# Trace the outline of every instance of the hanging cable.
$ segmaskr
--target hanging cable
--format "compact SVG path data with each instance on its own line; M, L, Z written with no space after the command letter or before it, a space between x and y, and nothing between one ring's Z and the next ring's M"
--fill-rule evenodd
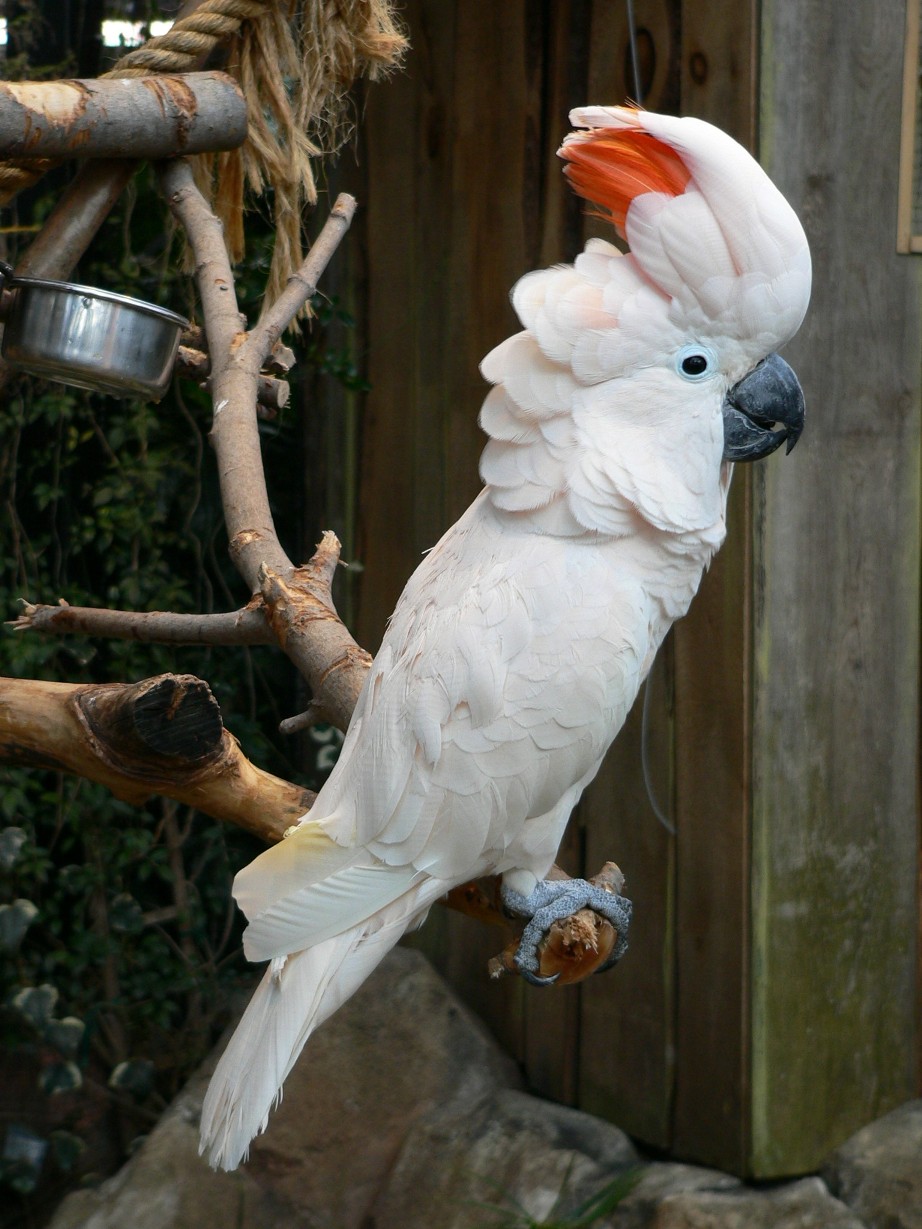
M626 5L631 65L632 71L634 100L638 106L642 106L643 102L641 83L637 36L637 29L635 20L633 0L626 0Z
M644 785L651 808L658 821L670 835L675 835L675 826L668 818L658 802L654 789L649 758L649 750L650 734L649 727L652 691L650 683L650 677L660 657L656 657L644 685L641 727L641 762Z

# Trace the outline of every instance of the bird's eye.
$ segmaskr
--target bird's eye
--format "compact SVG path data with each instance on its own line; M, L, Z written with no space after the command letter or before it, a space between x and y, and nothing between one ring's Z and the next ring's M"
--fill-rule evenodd
M683 348L676 357L676 370L684 379L695 382L703 380L714 374L718 368L717 356L707 347L696 345L690 345Z

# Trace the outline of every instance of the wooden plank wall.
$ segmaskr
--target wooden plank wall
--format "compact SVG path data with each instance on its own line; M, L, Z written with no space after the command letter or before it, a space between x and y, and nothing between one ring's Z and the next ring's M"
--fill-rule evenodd
M750 609L751 469L741 465L734 476L728 516L728 536L686 619L676 627L676 721L675 754L677 832L676 933L676 1075L671 1147L677 1154L743 1174L747 1168L749 1145L749 879ZM756 3L719 3L684 0L682 18L682 111L718 124L749 149L755 148Z
M608 1116L643 1140L681 1156L757 1177L808 1169L845 1133L911 1091L916 836L914 803L918 629L919 270L912 257L894 257L891 210L898 139L900 0L865 0L847 10L815 0L763 0L760 26L756 0L636 0L648 106L702 115L752 146L760 128L768 166L807 220L818 261L817 297L806 331L790 352L809 392L812 422L797 452L735 479L729 541L652 674L647 740L654 791L678 831L675 837L653 815L641 771L641 712L636 708L572 825L560 860L573 874L613 857L624 867L637 913L630 955L614 974L567 992L537 993L518 982L488 983L484 970L497 936L473 922L435 911L422 940L437 964L517 1057L537 1090ZM628 95L625 5L604 0L486 5L409 0L404 9L413 44L405 71L367 93L359 167L349 173L363 206L356 235L364 235L366 368L372 387L363 413L357 554L363 565L356 605L358 638L373 648L409 572L478 490L480 358L517 327L508 290L526 270L574 256L588 228L566 191L554 157L571 105Z
M901 0L830 6L815 0L763 0L761 129L763 162L802 214L811 239L815 269L812 311L789 353L809 394L810 429L789 462L756 474L753 887L753 1163L762 1175L809 1167L860 1124L917 1093L918 1041L914 1026L918 853L917 809L922 265L918 256L896 254L901 82L905 5Z
M368 251L375 255L368 296L369 377L372 385L364 425L361 556L364 568L358 627L363 643L375 644L408 573L479 488L477 461L483 442L475 421L485 390L477 365L487 350L519 327L507 301L512 284L524 271L576 255L590 228L606 234L599 223L589 223L566 188L555 156L570 107L591 99L622 100L626 95L627 37L623 5L512 2L497 6L435 5L421 0L405 9L414 46L405 73L370 93L364 116ZM526 1066L532 1086L559 1099L621 1114L629 1128L662 1147L668 1144L673 1052L671 940L672 840L650 811L640 771L638 712L609 766L572 825L560 860L573 874L615 856L627 866L642 925L636 931L631 959L613 979L600 979L584 992L534 994L517 981L489 984L483 971L498 939L463 918L432 917L423 942L440 967ZM655 42L644 46L649 102L668 108L676 105L677 5L659 0L646 6ZM668 808L670 793L670 673L658 674L651 759Z

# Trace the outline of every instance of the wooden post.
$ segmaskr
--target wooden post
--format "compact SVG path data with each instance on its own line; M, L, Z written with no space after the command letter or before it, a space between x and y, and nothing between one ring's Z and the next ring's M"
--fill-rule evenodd
M789 355L806 388L810 429L786 465L761 469L756 476L754 606L752 1085L752 1171L762 1177L811 1168L860 1125L917 1094L916 1002L919 846L917 812L922 261L895 252L904 4L898 0L830 7L805 0L765 0L762 7L761 148L763 163L799 211L809 232L816 268L811 312Z
M614 973L557 993L488 985L482 970L491 942L465 919L439 921L426 949L520 1060L536 1088L605 1116L675 1156L761 1178L810 1171L851 1131L914 1092L917 832L915 807L918 664L919 489L922 314L919 258L894 254L904 7L898 0L862 0L848 9L801 0L762 0L719 0L647 0L635 6L646 50L648 107L708 118L755 151L806 222L816 262L816 294L804 331L786 352L808 394L808 429L794 454L736 472L728 541L654 671L648 746L656 797L677 826L673 837L650 808L640 764L641 714L634 711L572 825L562 865L573 874L613 856L623 868L636 912L629 955ZM433 6L414 0L407 9L413 48L406 75L373 92L367 111L368 320L372 391L364 434L361 640L372 643L410 570L476 489L478 360L516 325L506 305L507 289L524 269L574 257L582 224L562 197L552 158L571 104L624 101L625 8L608 4Z
M728 535L687 616L675 628L677 874L676 887L676 1067L671 1148L681 1157L743 1173L748 1159L749 1012L748 997L749 923L749 743L751 470L739 465L734 476L728 512ZM682 0L681 111L717 124L750 150L754 148L757 40L756 3L714 3L710 0Z

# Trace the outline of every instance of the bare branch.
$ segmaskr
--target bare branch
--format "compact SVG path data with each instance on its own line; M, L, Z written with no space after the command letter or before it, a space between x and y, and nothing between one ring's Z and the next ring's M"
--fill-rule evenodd
M371 656L356 643L336 613L330 593L332 575L339 560L340 544L335 534L327 530L310 562L283 575L264 566L260 575L260 590L265 603L266 616L282 647L309 683L314 697L311 707L312 721L326 721L346 730L371 661Z
M54 158L80 157L117 158L129 149L136 158L161 158L239 146L247 137L247 106L236 81L222 72L200 72L135 78L120 77L84 80L14 81L0 83L0 147L5 157Z
M285 289L275 302L265 306L259 320L247 339L246 345L255 349L264 360L281 334L294 319L302 307L315 293L321 276L350 225L356 209L356 200L348 194L340 194L323 228L300 267L289 279Z
M17 631L29 630L45 634L68 635L74 634L100 638L133 640L145 643L188 645L263 645L276 643L276 638L266 622L261 605L249 605L235 612L208 614L181 614L170 612L134 612L71 606L63 600L56 606L22 602L22 612L10 625Z
M315 709L340 728L346 728L370 660L339 620L329 591L339 553L335 535L326 535L311 562L296 568L280 544L270 511L255 410L259 369L276 346L279 332L312 291L347 227L356 206L352 198L341 198L303 265L275 305L268 307L253 334L244 334L234 292L231 268L220 224L194 184L189 166L181 159L161 167L161 183L175 217L185 229L194 254L210 358L214 418L210 439L215 451L231 558L252 591L262 593L267 619L284 651L312 687Z
M223 727L220 710L206 683L192 676L169 674L132 684L74 685L31 680L0 679L0 763L70 772L106 786L119 798L137 806L154 794L167 796L221 820L242 827L268 843L277 843L314 802L313 792L260 770L243 755L235 739ZM568 984L590 975L605 961L617 938L609 923L587 909L553 926L541 946L540 975L559 975L558 984ZM485 880L455 888L441 903L469 915L514 930L499 905L498 880ZM516 938L489 964L493 976L515 971ZM592 882L619 892L624 878L612 863ZM551 877L567 877L555 866Z
M37 236L16 266L16 275L51 279L67 278L88 247L100 227L138 168L138 163L122 159L89 161L65 189Z
M170 209L185 231L194 255L196 282L199 290L213 372L228 361L233 344L241 342L245 323L237 305L233 275L221 223L194 182L191 166L185 159L176 159L160 164L159 171L161 184Z
M179 377L191 380L208 389L211 387L210 376L211 367L209 355L203 351L180 345L174 370ZM269 375L259 374L256 391L258 407L262 407L267 413L262 417L272 417L287 406L290 398L290 387L287 382Z
M223 728L220 710L206 683L189 675L164 675L135 684L74 685L33 680L0 679L0 763L49 768L72 773L103 784L119 798L136 805L158 793L194 807L222 821L233 823L272 843L313 804L314 793L261 770L244 757L235 738Z

